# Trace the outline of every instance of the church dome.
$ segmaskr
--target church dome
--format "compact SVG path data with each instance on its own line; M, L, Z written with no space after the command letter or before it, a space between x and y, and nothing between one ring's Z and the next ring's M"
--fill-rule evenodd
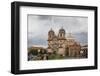
M63 26L59 31L59 32L64 33L65 33L65 29L64 31Z
M49 34L54 34L54 32L51 27L51 31L50 29Z

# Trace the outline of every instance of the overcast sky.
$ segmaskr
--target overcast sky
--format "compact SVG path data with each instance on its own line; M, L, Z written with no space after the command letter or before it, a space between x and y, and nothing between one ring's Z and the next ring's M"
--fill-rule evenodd
M46 15L34 15L30 14L32 15L28 15L28 46L36 45L40 45L47 46L48 31L52 28L55 32L57 35L59 30L62 26L65 30L66 32L66 34L71 32L72 33L87 33L88 31L88 19L87 17L83 17L73 16L75 17L71 16L52 16L48 15L50 16Z

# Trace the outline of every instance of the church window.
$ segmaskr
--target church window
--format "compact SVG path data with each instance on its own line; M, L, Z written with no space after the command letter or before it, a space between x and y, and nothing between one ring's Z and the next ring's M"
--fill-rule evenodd
M63 34L62 32L62 36L63 38Z
M51 38L51 35L48 36Z
M60 36L61 38L61 33Z

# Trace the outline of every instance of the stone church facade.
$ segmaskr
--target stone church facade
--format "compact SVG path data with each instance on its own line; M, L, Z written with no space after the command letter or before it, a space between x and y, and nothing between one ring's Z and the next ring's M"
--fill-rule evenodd
M66 37L66 33L64 29L62 27L60 30L59 28L59 32L57 36L54 31L51 29L48 33L48 48L47 49L48 53L53 53L58 54L64 56L75 57L79 57L80 56L80 52L81 48L80 44L76 41L75 40L71 34L70 32Z

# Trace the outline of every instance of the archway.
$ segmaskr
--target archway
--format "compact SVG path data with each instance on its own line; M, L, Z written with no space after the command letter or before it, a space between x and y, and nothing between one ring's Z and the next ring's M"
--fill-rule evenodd
M69 56L69 48L68 46L65 50L65 56Z

